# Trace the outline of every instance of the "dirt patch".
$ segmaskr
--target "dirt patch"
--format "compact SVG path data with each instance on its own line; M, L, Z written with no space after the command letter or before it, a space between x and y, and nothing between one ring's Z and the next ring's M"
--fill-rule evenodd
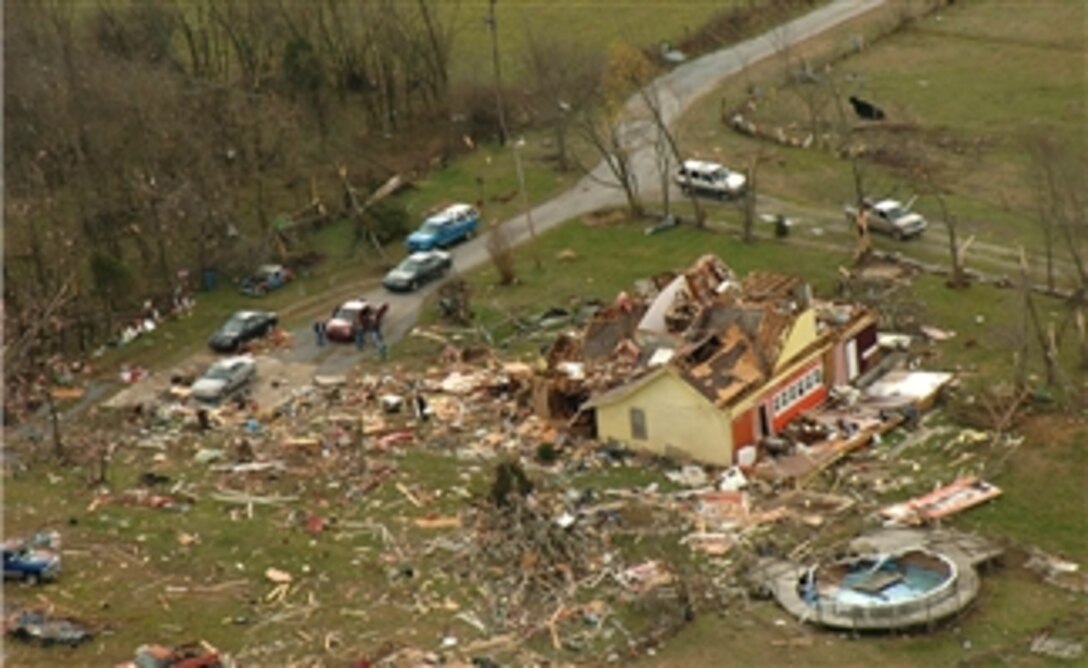
M859 269L857 277L861 280L866 282L887 283L910 279L915 272L910 268L900 263L872 260Z
M621 224L628 219L628 212L623 209L607 209L592 212L582 217L582 224L588 227L607 227Z
M255 402L261 412L269 412L289 398L294 388L305 386L312 381L316 367L311 364L285 362L270 355L256 355L257 365L257 377L245 391L249 399ZM167 371L155 373L129 386L109 399L104 405L109 408L126 408L141 405L154 404L171 395L172 378L197 378L216 358L210 353L202 353L192 357L185 362Z
M1088 435L1088 423L1073 416L1058 414L1036 414L1028 417L1020 427L1020 431L1025 438L1025 443L1038 448L1058 448L1068 446L1078 442L1083 443Z

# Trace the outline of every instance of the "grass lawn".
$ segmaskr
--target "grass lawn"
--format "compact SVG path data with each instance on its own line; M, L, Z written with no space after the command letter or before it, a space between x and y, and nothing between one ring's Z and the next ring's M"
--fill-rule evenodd
M937 183L947 192L948 210L960 220L962 235L976 234L979 240L1013 248L1021 244L1038 251L1044 242L1036 218L1034 173L1023 144L1026 134L1043 131L1065 145L1071 157L1081 160L1088 154L1083 127L1085 108L1083 65L1085 8L1079 3L1049 2L1027 3L1010 13L1007 2L977 2L950 6L837 62L833 68L843 96L855 95L879 104L888 113L887 130L874 126L857 133L854 140L902 159L905 167L890 167L888 161L866 160L863 172L868 193L907 199L921 190L909 165L921 162L935 170ZM762 91L749 118L758 124L802 137L811 130L809 100L815 100L823 132L832 132L839 122L829 88L818 83L780 86L785 61L778 56L753 67L695 107L682 122L681 141L694 155L717 159L735 168L745 168L762 144L729 130L722 122L722 107L734 108L747 97L750 85ZM855 198L849 164L825 152L766 144L767 160L758 173L763 193L823 208L835 216L842 204ZM829 54L846 52L855 35L871 35L887 28L901 8L894 2L885 12L874 12L790 54L794 64L808 58L819 77ZM939 208L933 197L921 197L915 206L937 225L932 232L943 235Z
M209 499L216 489L232 482L191 461L198 447L230 447L236 433L220 433L203 442L190 435L160 454L154 433L120 443L110 479L115 490L129 489L149 469L168 475L200 498L188 513L113 505L88 511L92 494L80 469L42 464L4 480L4 535L57 527L65 535L65 570L59 582L34 589L16 583L4 589L8 604L56 604L61 611L103 623L107 628L94 642L74 650L8 646L8 660L18 666L113 665L142 642L174 642L202 638L232 652L248 649L249 665L345 664L387 642L432 648L448 633L466 643L481 636L453 616L456 610L482 610L489 598L452 575L462 566L439 547L426 551L438 534L416 528L411 521L428 513L451 514L484 489L490 465L422 445L369 462L396 463L396 476L360 499L348 499L346 491L362 474L363 457L331 465L312 452L301 469L277 476L256 476L245 485L252 494L290 494L299 500L283 506L254 506L253 512ZM1014 558L984 578L982 597L967 613L929 634L847 636L803 627L770 602L753 602L702 615L642 665L684 666L825 665L832 666L1047 665L1027 651L1032 636L1044 628L1064 637L1085 639L1084 599L1040 584ZM595 226L573 220L538 239L542 268L534 268L529 247L516 250L519 284L502 288L489 265L467 275L480 324L494 333L502 349L530 358L552 335L519 335L510 321L589 299L609 301L640 279L686 267L703 253L716 253L740 275L752 270L784 271L807 277L820 296L830 295L839 265L849 263L849 252L769 239L745 245L729 234L683 227L647 237L640 222ZM1024 440L995 481L1005 496L953 519L951 525L983 532L1019 549L1033 544L1086 564L1085 415L1075 410L1036 416L1016 431ZM280 309L289 325L327 308L336 294L368 286L400 252L383 261L363 247L349 252L353 231L344 223L328 226L307 243L330 261L284 290L259 301L242 297L223 278L219 290L200 295L197 316L162 329L108 362L168 363L198 345L226 314L244 304ZM1011 379L1010 344L1019 328L1017 292L981 286L954 292L932 277L918 277L912 289L925 306L927 323L957 332L957 337L934 347L927 367L968 371L968 392ZM1001 23L998 3L976 3L888 42L889 48L912 49L920 69L952 30L969 47L999 39L1015 48L1066 52L1077 11L1057 4L1066 20L1053 31L1022 31ZM479 199L478 176L483 178L486 219L504 219L520 209L517 197L497 202L516 189L510 152L484 146L446 170L420 180L401 200L414 218L438 203ZM778 150L765 180L767 189L817 205L840 205L849 189L845 167L813 153ZM561 488L626 488L666 483L658 471L636 466L556 476L535 472ZM695 112L685 137L729 157L755 150L713 124L717 102ZM642 512L628 519L666 530L653 539L622 537L616 547L632 558L662 555L681 559L668 519ZM950 474L961 454L928 441L907 452L925 465L910 493ZM526 178L534 201L570 183L544 169L543 144L529 137ZM431 364L434 344L413 338L394 347L394 360ZM268 566L287 570L297 578L283 605L269 599ZM612 601L633 630L650 623L662 608ZM956 191L956 202L1001 212L991 194ZM538 636L531 646L562 661L585 661L586 655L550 650L550 642ZM310 513L336 521L320 535L311 536L302 525ZM431 496L424 508L415 508L394 485L399 482ZM1038 299L1043 320L1059 322L1065 313L1059 301ZM373 530L379 522L413 555L405 560ZM930 123L969 126L971 115L953 108ZM1079 378L1068 337L1060 359L1068 378ZM551 11L548 5L500 3L500 10ZM877 82L889 65L873 61L870 81ZM882 59L883 42L858 58ZM477 436L467 431L452 440L469 445ZM436 326L434 308L427 308L422 323ZM562 261L556 256L569 248L575 259ZM331 428L322 421L297 430ZM898 85L888 73L887 96ZM397 576L407 564L417 576ZM953 84L933 77L929 87ZM929 118L928 105L911 112ZM1000 136L1001 123L983 130ZM689 9L709 12L707 3Z
M115 490L129 489L142 472L154 468L201 498L187 514L111 505L87 511L92 494L78 468L60 470L43 465L5 481L5 533L12 536L49 526L63 530L67 555L62 581L35 591L17 584L7 591L9 602L24 603L40 593L69 613L110 624L111 632L76 650L41 650L12 644L10 658L22 666L54 665L60 651L77 664L119 660L142 641L202 638L235 652L245 648L256 665L278 665L307 657L343 663L389 641L432 648L451 628L449 602L463 610L482 610L481 594L449 574L458 566L441 550L425 555L418 550L436 535L415 528L410 520L428 513L445 514L464 506L464 496L482 492L490 465L452 457L447 452L419 446L396 458L397 476L359 501L347 502L344 493L358 476L361 459L331 467L309 458L305 472L252 479L251 493L292 495L300 500L283 506L255 506L252 520L243 509L209 499L216 487L226 482L190 460L197 447L231 447L229 431L202 442L190 435L154 460L157 451L122 444L111 478ZM769 602L702 616L649 662L667 665L767 665L787 656L800 665L938 665L999 651L1023 657L1026 635L1073 614L1080 604L1029 580L1021 570L1010 568L987 578L983 598L968 615L932 635L850 639L774 622L786 615ZM609 300L641 278L686 267L702 253L716 252L741 274L751 270L786 270L809 277L822 295L833 285L836 266L848 260L825 250L794 246L767 239L746 246L727 234L684 227L647 237L640 222L593 227L574 220L539 238L543 269L533 269L528 248L518 249L519 286L501 288L490 266L468 275L480 319L493 327L511 313L526 315L587 298ZM1046 432L1026 432L1022 453L996 482L1006 488L1006 496L962 517L962 525L1021 544L1036 544L1078 559L1088 555L1077 533L1083 459L1074 448L1085 439L1082 426L1059 443L1045 444ZM979 309L999 321L1001 300L1012 294L982 287L960 292L943 289L936 280L920 279L933 324L960 332L934 361L941 369L969 363L995 378L1007 371L999 354L974 355L1001 341L996 330L972 329ZM638 466L553 476L533 472L561 488L633 488L655 483L670 488L659 472ZM632 560L660 556L686 563L668 519L642 511L628 515L628 524L666 530L655 538L620 537L615 546ZM402 564L367 526L382 522L399 544L415 546L411 565L429 584L390 575ZM638 604L610 601L632 631L651 625L675 603L648 601ZM273 588L262 576L268 566L289 570L299 582L283 605L265 599ZM435 495L426 508L414 509L394 487L395 481ZM310 536L300 524L311 512L337 522L320 536ZM783 648L773 644L800 635L813 638L810 648ZM1069 504L1039 505L1048 490L1067 497ZM479 636L458 621L451 630L465 642ZM561 249L573 249L576 259L565 263L554 258ZM547 639L533 639L529 646L551 654ZM511 348L528 353L547 339ZM556 658L579 662L581 655L561 651ZM184 535L199 536L199 542L183 547ZM969 332L978 344L962 346ZM404 356L414 343L395 347ZM471 432L453 442L472 442ZM434 352L419 346L414 354ZM933 476L942 470L934 459Z
M324 314L342 300L378 285L382 276L406 254L400 241L387 244L382 258L368 241L357 239L354 225L348 220L338 220L302 237L293 251L318 253L325 259L282 289L260 298L247 297L238 292L235 282L239 277L219 274L216 289L196 293L197 304L192 317L165 323L163 327L123 348L109 349L98 365L106 372L125 364L155 367L168 366L203 348L207 338L234 310L251 308L277 311L286 327L297 327L317 315ZM408 212L412 230L431 210L456 202L477 202L480 198L480 181L484 184L482 212L485 222L508 219L523 210L522 198L516 196L518 187L512 149L483 144L479 149L464 156L448 168L428 175L393 199ZM559 174L546 165L546 150L531 134L523 151L527 192L533 200L547 199L572 184L579 175L574 172Z
M841 666L845 667L884 666L899 668L930 666L1035 666L1058 665L1029 654L1030 639L1044 630L1053 629L1054 634L1083 639L1088 629L1078 618L1083 610L1083 601L1074 595L1051 590L1018 571L998 571L984 576L983 595L964 614L932 632L899 635L867 634L852 639L848 633L821 631L799 623L771 602L728 608L723 615L703 615L652 657L637 661L636 665L678 668L685 666Z
M645 223L626 223L601 227L590 226L578 220L540 237L538 246L544 265L539 271L532 264L530 248L518 248L519 285L512 287L499 287L494 269L487 267L470 276L475 302L484 313L484 322L496 312L529 314L543 311L552 306L567 307L574 301L594 298L610 302L620 289L632 290L637 280L686 267L699 256L706 253L717 254L741 276L751 270L766 270L781 259L785 246L769 241L748 246L730 236L686 226L653 236L645 236ZM806 253L797 255L792 269L797 273L814 277L818 287L828 287L833 277L829 271L848 258L831 253ZM576 259L564 261L554 258L565 249L575 249Z
M527 76L525 60L531 35L540 40L557 36L583 48L596 49L617 42L653 49L663 42L676 44L697 31L711 18L733 6L743 4L740 0L682 2L675 0L595 0L591 2L541 2L537 0L503 0L496 5L496 17L499 28L498 40L504 80L517 82ZM488 3L483 0L470 0L446 6L448 11L454 12L456 42L451 60L453 67L452 78L490 82L492 73L491 40L486 22ZM767 6L771 3L761 1L754 4Z

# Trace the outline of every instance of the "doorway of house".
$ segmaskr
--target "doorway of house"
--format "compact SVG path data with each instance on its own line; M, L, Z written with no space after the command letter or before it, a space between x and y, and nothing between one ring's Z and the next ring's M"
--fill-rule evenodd
M766 437L771 435L771 424L766 405L760 405L758 410L760 434L761 438Z

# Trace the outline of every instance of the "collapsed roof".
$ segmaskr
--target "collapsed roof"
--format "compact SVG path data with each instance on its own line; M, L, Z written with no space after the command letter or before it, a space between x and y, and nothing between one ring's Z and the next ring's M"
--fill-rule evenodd
M863 307L814 301L809 284L799 277L769 272L753 272L741 279L718 257L707 253L679 275L661 275L639 293L621 292L613 303L601 309L581 332L569 332L558 337L546 354L546 377L554 377L569 391L571 379L577 381L581 396L587 391L600 394L640 379L660 367L670 368L718 407L727 405L764 383L786 360L781 358L795 329L803 328L821 339L828 333L854 324L865 312ZM579 377L571 378L571 363L579 364Z

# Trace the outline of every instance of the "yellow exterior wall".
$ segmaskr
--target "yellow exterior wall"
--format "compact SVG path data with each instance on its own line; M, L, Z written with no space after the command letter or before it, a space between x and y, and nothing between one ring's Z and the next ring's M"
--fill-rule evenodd
M708 400L669 370L648 384L608 405L596 407L598 439L613 439L633 447L661 454L671 454L674 449L705 463L726 466L733 464L733 450L730 412L713 406ZM635 440L631 435L629 411L632 407L644 411L647 435L647 440Z
M791 328L787 334L781 351L775 365L776 370L781 370L781 365L789 361L815 341L818 337L816 321L816 311L810 307L796 317Z

